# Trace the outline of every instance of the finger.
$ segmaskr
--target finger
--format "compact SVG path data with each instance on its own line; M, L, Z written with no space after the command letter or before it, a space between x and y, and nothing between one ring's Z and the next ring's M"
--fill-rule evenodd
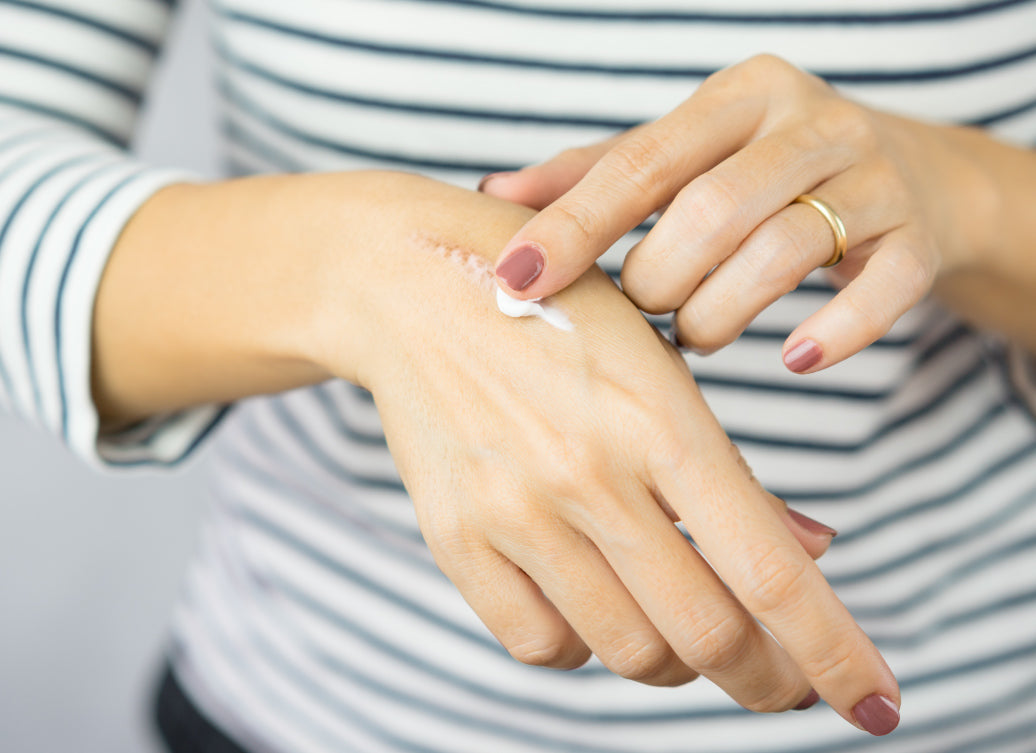
M625 262L622 278L624 292L641 308L650 313L665 313L676 309L689 299L712 268L731 255L753 230L800 195L846 169L851 158L851 150L823 142L812 129L794 126L767 135L747 145L715 167L692 181L682 190L645 238L632 249Z
M675 321L680 342L701 352L711 352L732 342L763 309L797 286L808 274L831 258L834 245L833 231L825 217L811 205L792 203L783 207L756 227L733 253L720 263L680 306ZM834 209L845 225L849 250L838 271L854 268L867 253L862 244L897 227L905 221L905 203L892 196L882 170L867 166L855 166L810 191Z
M517 297L524 299L543 297L557 292L577 278L618 239L672 199L681 186L734 151L749 136L763 109L761 100L752 99L720 103L715 95L695 95L679 108L616 143L573 188L529 221L508 243L496 269L497 279Z
M768 492L759 485L760 491L806 551L814 560L825 554L838 530L790 508L784 500ZM679 521L679 515L657 490L652 489L652 494L656 503L671 521L675 523ZM678 350L667 341L655 330L660 342L667 348L671 357L681 371L687 372L687 364ZM738 462L746 476L754 478L753 471L739 451L737 453Z
M523 663L560 669L572 669L583 665L590 658L590 650L578 634L525 572L497 551L485 546L469 552L459 559L460 565L454 565L454 558L441 558L437 552L436 561L488 629L514 658Z
M527 573L606 667L618 675L650 685L671 686L683 684L696 678L698 674L681 661L641 609L592 542L566 525L539 534L526 528L521 531L521 542L513 536L498 536L491 538L491 543Z
M773 638L749 615L677 528L671 524L658 506L650 503L617 509L606 522L586 520L591 537L655 626L683 662L710 679L744 707L761 712L785 711L800 705L810 694L809 682Z
M490 195L539 210L544 208L573 187L605 153L615 145L619 139L637 130L633 130L588 146L565 150L546 162L526 167L516 172L495 173L486 176L479 185L479 190Z
M814 689L846 719L873 734L886 734L898 723L899 690L895 678L875 647L836 596L816 566L764 498L754 480L746 477L732 460L735 452L714 420L687 406L675 410L672 436L683 438L668 448L653 455L653 473L660 490L679 513L706 558L743 606L769 629L805 675Z
M785 524L810 556L814 559L820 558L828 549L833 539L837 534L837 530L800 512L789 507L783 499L764 491L763 492ZM678 522L678 515L665 500L660 498L656 494L656 501L671 521ZM751 473L745 463L746 472Z
M815 560L820 558L828 549L832 541L837 534L837 530L783 504L783 510L777 511L785 524L810 557Z
M888 332L897 319L921 300L932 286L937 265L937 256L933 241L908 228L902 228L883 237L877 244L862 270L828 303L796 328L786 340L782 356L786 367L798 373L809 373L826 368L858 352Z

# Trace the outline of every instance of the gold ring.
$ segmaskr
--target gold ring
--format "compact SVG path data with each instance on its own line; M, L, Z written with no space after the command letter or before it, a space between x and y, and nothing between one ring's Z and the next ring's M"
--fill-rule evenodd
M795 198L792 203L801 203L809 205L818 211L828 223L834 235L835 247L832 256L819 267L831 267L842 261L847 250L847 235L844 223L832 207L822 200L810 194L802 194Z

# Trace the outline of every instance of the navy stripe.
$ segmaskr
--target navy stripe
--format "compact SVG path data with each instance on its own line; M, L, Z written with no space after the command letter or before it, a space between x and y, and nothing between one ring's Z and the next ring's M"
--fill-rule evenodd
M141 95L138 91L103 76L58 60L4 46L0 46L0 56L5 56L62 72L76 78L99 86L123 97L136 106L141 102Z
M125 147L127 139L98 125L71 113L41 105L35 102L14 97L4 94L0 94L0 103L10 105L31 112L54 118L68 124L77 126L121 148Z
M811 501L855 499L871 493L882 487L886 486L908 474L943 459L973 440L979 432L983 431L1008 412L1009 406L1002 402L997 402L970 424L948 437L944 443L935 445L925 452L915 457L906 456L901 462L885 470L875 469L870 479L855 484L824 488L796 489L775 487L770 489L773 494L786 500L798 503Z
M1026 114L1036 110L1036 98L1033 98L1016 105L1002 109L986 115L963 120L961 125L966 125L974 127L989 127L1018 116Z
M1027 5L1032 0L996 0L978 3L959 8L916 9L897 11L834 11L790 12L777 9L764 13L746 11L740 12L660 10L638 9L634 6L619 10L528 6L500 0L409 0L410 2L478 9L520 15L593 21L639 23L695 23L745 25L839 25L862 24L873 25L919 23L957 20Z
M892 513L881 516L852 530L840 534L837 538L840 545L845 545L871 535L880 530L900 523L927 512L956 504L962 504L966 502L965 496L979 489L983 484L996 479L999 474L1004 473L1028 460L1036 454L1036 439L1019 448L1012 448L1010 452L993 463L983 468L979 473L946 492L922 498L917 502L898 508Z
M494 720L506 718L504 714L496 717L471 714L435 701L434 697L425 697L385 683L373 675L323 650L287 620L281 619L270 609L263 609L264 616L281 630L290 634L292 644L320 663L321 667L359 689L364 695L373 694L389 701L428 715L462 725L466 730L476 730L495 734L528 744L548 746L545 750L563 750L578 753L603 753L610 750L619 753L627 749L583 745L555 737L535 733L527 726L521 727ZM279 648L265 639L259 630L251 628L251 644L256 647L270 664L276 665L280 672L307 690L337 714L354 719L359 727L394 744L407 743L384 731L381 726L368 721L351 706L327 691L325 685L317 683L308 675L298 670ZM451 677L447 682L456 687L456 681ZM485 698L486 694L480 690L478 697ZM551 717L557 713L551 708ZM507 708L514 708L509 702Z
M818 440L789 438L777 435L750 432L746 430L728 430L728 435L734 442L787 449L797 449L829 454L856 454L872 445L940 408L965 389L991 373L990 365L982 359L978 359L966 372L959 376L946 388L912 410L882 423L868 435L859 440L836 440L830 437Z
M359 528L365 535L383 537L386 532L410 545L419 544L424 548L424 541L418 529L399 524L390 519L369 513L366 506L356 507L363 514L355 515L351 514L352 505L347 497L351 490L348 484L335 489L346 497L331 502L302 485L277 476L243 454L221 445L219 456L227 466L249 481L259 483L268 491L277 490L297 504L307 503L310 510L328 519L347 536L353 536ZM267 460L271 466L279 450L249 415L238 421L239 432L245 436L237 442L243 446L247 442L256 453ZM411 564L426 569L431 564L427 558L408 558ZM411 505L410 499L404 489L396 492L401 503Z
M45 144L21 155L6 166L0 174L0 182L6 179L14 172L52 150L53 146L49 144ZM0 383L5 394L11 396L13 408L15 405L14 400L13 383L4 362L3 351L0 349ZM24 143L30 143L38 139L38 133L34 132L19 135L5 141L1 146L8 147ZM3 233L6 234L10 221L10 217L5 223ZM0 254L2 254L2 235L0 235ZM18 202L24 201L24 197Z
M273 572L272 578L280 593L337 628L349 626L347 632L354 633L370 645L422 670L430 669L433 675L495 701L500 694L496 686L484 688L469 682L464 678L441 677L442 673L438 668L428 665L419 655L402 653L342 615L332 611L324 604L309 597ZM584 714L577 710L561 709L553 704L543 704L524 697L502 698L509 706L531 710L557 718L591 722L597 724L661 723L665 722L738 718L744 723L751 723L752 714L730 702L730 706L709 711L700 710L659 714L625 714L621 712L605 715ZM977 721L988 721L1023 706L1036 697L1036 681L993 696L987 693L987 700L964 711L953 711L925 722L904 727L897 731L897 738L924 738L949 729L966 728ZM1036 646L1026 646L998 655L988 656L952 667L950 676L969 673L1031 656L1036 650ZM881 739L853 735L836 743L839 751L860 750L880 746ZM831 753L831 741L816 745L773 748L775 753ZM327 690L291 667L290 672L301 680L320 697L326 698ZM931 676L900 678L900 686L905 689L930 682ZM682 746L672 753L686 753L686 747ZM577 677L583 670L576 670L568 676ZM198 608L195 613L204 614L204 610ZM552 749L569 750L563 746ZM247 662L241 669L248 670ZM257 683L262 688L268 683Z
M614 131L630 129L643 121L628 118L624 119L571 114L538 113L525 110L490 109L426 104L375 97L351 93L339 88L333 90L286 77L259 64L236 55L224 46L219 44L217 50L221 58L229 65L266 82L291 91L320 99L362 107L419 115L475 120L600 128ZM602 134L602 139L611 134Z
M21 315L22 337L30 379L33 389L36 412L39 417L43 415L42 399L36 373L29 334L28 315L28 301L30 285L39 251L48 233L54 219L70 198L86 183L113 166L109 165L92 171L76 182L53 208L37 237L36 242L30 255L24 275L21 299ZM72 159L56 166L39 178L19 199L9 214L8 219L0 233L0 248L3 244L3 239L12 221L28 198L48 179L61 171L87 161L100 159L100 155L90 154Z
M283 120L246 95L227 78L221 78L220 90L225 99L241 111L267 127L296 142L323 149L340 154L420 170L466 171L481 174L500 171L513 171L523 166L517 163L505 164L495 161L489 161L434 158L377 149L311 134Z
M326 471L329 475L357 486L406 493L404 485L398 476L387 478L373 475L344 467L339 461L329 455L312 437L295 416L285 405L282 398L274 396L267 401L271 414L284 431L284 436L294 439L297 443L315 463Z
M334 558L320 549L314 544L268 520L250 508L236 507L233 512L242 522L263 533L274 541L303 556L314 565L329 572L344 583L352 584L381 600L398 608L429 624L478 646L496 656L510 657L504 648L486 632L475 631L456 623L439 613L413 600L407 595L373 580L366 574Z
M1031 536L1005 545L999 543L994 550L972 558L939 575L936 579L896 601L878 605L852 604L851 611L858 620L885 619L902 615L920 607L929 602L965 578L1018 555L1030 553L1036 545L1036 536ZM940 539L901 558L905 562L920 560L927 556L965 543L978 535L987 533L1016 518L1018 514L1031 509L1036 490L1029 490L990 520L977 525L973 531L966 531ZM844 575L828 574L827 580L835 589L866 578L871 573L851 573ZM887 568L880 566L872 569L873 574L882 569L893 570L895 566Z
M353 443L374 447L387 448L387 443L380 422L377 432L362 432L351 425L344 414L342 409L331 395L326 384L317 386L307 393L319 404L320 409L319 414L326 419L336 433Z
M969 542L975 542L979 536L996 531L1022 514L1036 506L1036 487L1032 487L1016 497L1002 509L977 523L969 523L967 528L927 543L905 554L885 560L875 566L839 574L829 574L827 582L836 587L849 586L885 575L912 564ZM891 616L899 613L905 608L916 608L922 600L929 599L937 593L941 584L945 585L948 581L974 574L991 565L1020 553L1031 551L1036 542L1036 533L1012 544L998 543L994 551L980 553L955 566L952 570L940 575L935 583L922 587L912 598L909 604L905 600L864 611L871 616ZM838 547L844 546L839 540Z
M124 29L112 25L100 20L62 8L58 8L26 0L4 0L5 5L23 8L42 14L58 17L75 22L84 26L104 33L135 46L152 55L158 54L159 46L154 41ZM173 4L168 0L158 0L167 6Z
M146 172L146 168L137 168L133 173L122 179L104 195L84 220L75 237L59 281L56 298L55 317L55 358L58 374L60 417L60 433L67 444L70 438L68 432L68 404L65 383L63 348L63 319L64 293L70 274L71 269L76 259L85 233L97 215L119 191Z
M204 427L193 436L191 440L179 454L170 459L160 459L147 454L138 459L117 459L103 458L105 465L125 469L137 467L161 467L172 468L181 464L201 446L222 422L224 418L233 407L232 405L220 407ZM159 435L162 430L167 428L173 418L168 418L155 429L155 435Z
M664 78L705 79L718 69L714 66L665 66L608 64L461 52L452 50L375 42L339 34L331 34L290 25L236 10L229 10L214 1L217 12L227 20L292 36L316 43L373 53L430 60L567 72ZM1036 57L1036 46L1030 46L1007 54L963 64L892 70L877 69L829 70L811 70L815 74L833 84L906 84L963 77L1020 63Z

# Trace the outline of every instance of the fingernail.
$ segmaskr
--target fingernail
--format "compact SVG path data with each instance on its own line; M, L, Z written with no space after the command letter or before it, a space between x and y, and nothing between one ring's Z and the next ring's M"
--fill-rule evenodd
M792 710L805 710L815 705L820 700L820 696L815 689L811 689L810 693L797 705Z
M797 524L811 533L818 535L827 535L833 537L838 535L837 530L811 518L789 507L788 514Z
M539 248L531 244L527 244L514 251L501 263L496 267L496 275L505 281L510 288L516 291L521 291L527 288L538 278L544 267L544 254Z
M484 190L488 183L500 177L508 176L514 174L511 172L496 172L484 176L479 183L477 189L480 193Z
M819 362L823 355L820 346L812 340L807 339L798 343L786 352L783 357L784 363L789 370L798 373L804 372Z
M900 714L895 704L887 697L877 694L872 694L855 705L852 711L853 716L859 726L869 733L876 736L882 736L891 732L898 726L900 719Z

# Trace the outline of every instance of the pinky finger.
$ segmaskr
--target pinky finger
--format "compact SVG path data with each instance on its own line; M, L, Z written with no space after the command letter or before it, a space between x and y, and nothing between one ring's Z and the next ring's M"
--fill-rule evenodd
M876 242L875 249L863 268L832 300L796 328L786 340L782 354L786 368L797 373L812 373L833 365L855 354L887 333L895 322L927 294L934 280L936 255L933 244L926 238L904 227L888 234Z
M470 554L461 572L443 570L488 629L514 658L523 663L560 669L571 669L584 665L592 654L582 639L526 573L503 555L491 548L484 548L477 555Z

